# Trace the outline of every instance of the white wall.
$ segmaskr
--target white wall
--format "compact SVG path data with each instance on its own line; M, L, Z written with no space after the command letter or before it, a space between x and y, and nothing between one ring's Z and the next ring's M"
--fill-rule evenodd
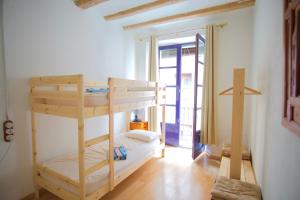
M233 84L233 68L239 68L241 67L246 69L246 84L248 84L250 76L251 68L252 49L253 21L253 8L249 8L231 13L221 18L229 24L218 31L216 41L217 45L216 50L216 87L217 93L232 86ZM232 113L232 97L228 96L218 96L217 113L217 128L219 135L219 144L227 144L231 143ZM247 139L249 134L248 129L248 105L247 98L245 98L245 107L244 130L244 144L247 149L248 145L248 141Z
M253 23L253 9L249 8L240 10L207 17L191 21L173 24L166 26L159 26L154 29L144 30L137 33L136 46L136 60L137 74L140 78L144 76L146 64L144 60L145 58L145 43L148 41L146 35L157 34L159 35L167 33L178 32L182 30L187 30L202 27L208 24L218 24L226 22L229 24L222 29L217 29L216 41L217 45L216 50L216 82L217 80L216 90L219 92L231 86L233 82L233 68L238 67L242 67L246 68L246 81L249 82L251 70ZM219 141L220 145L226 143L230 143L231 133L232 97L220 97L219 95L217 104L218 110L218 131L220 136ZM244 139L246 148L248 145L248 139L249 135L248 130L248 112L249 106L246 99L245 124L245 135ZM159 39L165 39L195 35L195 31L189 31L186 33L174 34L167 36L160 36ZM137 38L143 38L141 40Z
M0 100L1 98L0 105L0 122L2 122L5 118L5 101L6 97L5 82L5 74L4 61L3 54L4 56L3 39L3 25L2 20L3 18L2 13L3 15L2 8L2 1L0 1ZM3 145L0 146L1 148ZM0 152L2 152L1 149ZM1 156L1 153L0 155ZM1 157L0 158L1 160Z
M261 186L264 199L269 200L281 200L283 199L296 200L300 199L300 142L300 137L296 135L281 125L281 121L283 86L283 51L283 1L279 0L261 0L256 2L255 11L253 61L253 82L262 91L263 95L254 100L251 112L253 113L251 124L252 129L251 144L253 159L253 163L258 182Z
M105 22L101 17L99 7L83 10L75 6L72 0L28 0L24 1L16 0L4 0L4 21L5 55L7 70L7 82L9 93L9 111L15 124L15 137L10 150L4 161L0 165L0 199L18 199L32 192L31 153L31 135L30 114L28 98L28 81L30 77L44 75L84 74L87 79L93 81L105 81L110 76L128 78L134 78L134 47L133 39L130 33L124 33L120 26ZM41 152L40 159L45 159L58 154L76 149L77 139L76 121L56 117L38 116L38 141L49 150ZM87 120L87 137L108 131L107 117ZM124 115L117 115L116 126L117 130L125 129ZM1 154L3 145L1 141Z
M3 18L2 13L3 15L2 8L2 1L0 1L0 123L1 129L0 137L0 169L2 169L2 165L1 163L4 162L4 158L5 158L10 148L10 143L8 143L4 142L4 140L2 132L2 124L6 119L6 86L5 77L6 79L5 73L4 56L3 39L3 19L2 21Z

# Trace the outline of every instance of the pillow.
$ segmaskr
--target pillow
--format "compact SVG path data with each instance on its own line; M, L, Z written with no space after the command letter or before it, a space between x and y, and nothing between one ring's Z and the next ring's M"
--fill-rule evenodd
M126 133L125 132L125 136L127 136L129 138L135 139L146 142L150 142L158 138L158 134L155 132L143 130L131 130Z

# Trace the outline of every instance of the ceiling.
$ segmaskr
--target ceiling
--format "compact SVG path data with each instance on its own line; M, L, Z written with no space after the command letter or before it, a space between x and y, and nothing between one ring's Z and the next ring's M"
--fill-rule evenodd
M110 21L108 23L113 23L122 26L141 22L162 17L168 16L191 11L199 9L218 5L232 2L237 0L187 0L174 4L169 5L159 8L158 8L145 12L132 16L116 20ZM97 9L101 16L104 21L103 16L107 15L134 7L147 3L152 2L151 0L125 0L127 1L121 0L110 0L101 4L89 9Z

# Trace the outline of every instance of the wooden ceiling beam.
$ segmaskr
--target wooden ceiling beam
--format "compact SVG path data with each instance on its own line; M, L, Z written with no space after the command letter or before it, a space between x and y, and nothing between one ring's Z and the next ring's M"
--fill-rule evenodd
M106 16L104 16L105 20L114 20L130 16L138 14L144 12L148 11L165 6L174 4L180 2L185 1L183 0L157 0L152 2L140 5L140 6L133 7L126 10L120 11L116 13L111 14Z
M86 9L96 5L102 3L106 1L109 1L107 0L75 0L74 3L79 7L83 9Z
M255 0L241 0L233 2L219 5L211 7L201 9L189 12L174 15L160 18L147 21L135 24L128 25L124 26L123 27L124 30L129 30L147 27L155 25L163 24L171 22L173 22L181 20L191 19L199 17L207 16L208 15L231 11L248 7L255 5Z

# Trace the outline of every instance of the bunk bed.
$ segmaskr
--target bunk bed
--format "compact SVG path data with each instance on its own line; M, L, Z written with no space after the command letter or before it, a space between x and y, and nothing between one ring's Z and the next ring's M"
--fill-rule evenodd
M107 82L86 83L82 74L81 75L35 77L30 79L31 114L32 132L33 178L36 190L35 191L36 198L38 198L38 189L43 188L53 193L63 199L76 199L86 200L99 199L104 195L113 189L117 185L153 157L155 150L159 149L164 157L165 139L165 88L154 82L139 81L114 78L109 78ZM37 147L36 113L66 117L76 119L78 123L78 152L60 156L50 159L41 161L37 158L38 154ZM129 138L122 134L115 134L114 125L114 114L120 112L127 112L136 109L155 106L157 107L162 104L162 129L161 134L157 139L147 143ZM85 119L104 115L109 115L109 133L87 140L84 133ZM128 147L128 154L130 157L124 161L114 161L114 146L120 144L124 144Z

